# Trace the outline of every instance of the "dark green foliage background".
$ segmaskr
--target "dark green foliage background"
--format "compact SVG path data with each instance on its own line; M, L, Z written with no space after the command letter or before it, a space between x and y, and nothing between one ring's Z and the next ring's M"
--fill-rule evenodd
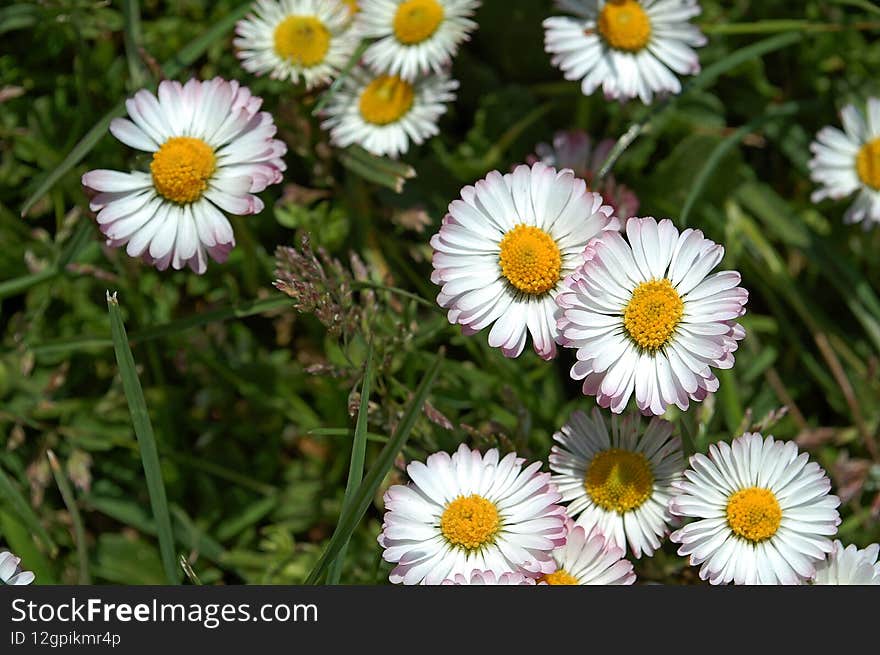
M880 232L842 225L845 203L809 203L808 144L820 126L837 123L839 107L880 92L880 10L870 2L707 1L700 21L710 39L700 56L705 67L781 30L802 33L801 41L736 67L705 90L689 92L663 111L585 97L548 64L540 22L552 11L549 0L485 0L477 17L481 28L455 61L454 74L462 83L459 100L442 121L442 134L405 158L419 173L400 194L365 181L341 166L311 114L317 95L246 74L236 63L229 30L177 78L222 76L240 80L262 95L290 149L285 183L266 192L262 215L233 219L238 245L225 265L210 264L207 275L155 270L103 246L78 179L87 169L143 167L147 163L108 135L21 218L24 202L86 132L119 100L156 81L150 61L167 61L242 4L232 1L140 2L143 59L126 54L123 4L88 0L48 0L0 7L0 284L50 270L79 233L83 241L63 273L2 297L0 312L0 467L9 485L0 484L0 537L44 583L80 581L71 518L50 471L46 450L54 450L73 485L85 528L89 575L94 582L139 584L164 582L141 464L112 346L104 290L117 290L157 439L179 552L203 583L301 583L336 525L346 481L366 340L374 338L378 365L368 428L378 442L390 433L437 350L445 346L447 359L404 454L408 460L464 442L545 459L552 434L574 409L594 406L567 377L570 354L545 364L530 352L512 362L487 346L485 334L465 339L433 305L428 241L458 190L493 169L508 170L559 129L582 128L598 138L620 136L631 123L650 117L649 129L623 154L613 173L639 194L642 214L679 219L695 181L714 151L736 130L790 102L793 113L758 124L720 160L694 204L687 223L728 247L723 266L740 270L751 296L736 368L721 374L720 392L685 415L669 412L692 451L756 426L807 446L847 496L839 538L863 546L880 538L880 469L867 445L880 439L880 258ZM399 293L375 290L376 309L358 318L357 328L337 339L315 318L286 307L185 329L181 322L233 305L283 296L273 288L276 245L296 245L304 232L348 267L350 251L360 254L372 283L406 290L432 302L423 304ZM388 578L375 538L381 527L381 501L378 497L351 542L342 576L345 583L379 583ZM696 577L668 543L655 558L636 564L641 580L688 582ZM41 539L12 497L22 495L47 534ZM413 228L414 210L424 210L422 231ZM793 403L780 421L772 412ZM380 444L370 442L367 466ZM386 483L405 479L397 468Z

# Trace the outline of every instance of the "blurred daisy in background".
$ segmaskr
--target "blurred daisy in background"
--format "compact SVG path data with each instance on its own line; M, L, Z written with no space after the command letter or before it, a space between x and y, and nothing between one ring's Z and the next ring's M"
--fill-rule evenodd
M798 454L796 443L779 441L756 433L746 433L729 444L725 442L710 445L708 457L698 452L690 458L690 465L669 504L672 515L699 519L672 533L671 541L681 544L677 554L690 557L690 565L700 566L699 577L714 584L797 584L814 576L818 565L833 548L830 538L837 532L839 498L829 494L831 484L824 471L804 453Z
M847 223L862 223L867 230L880 222L880 98L870 98L867 103L867 116L853 105L846 106L841 112L843 131L830 125L820 130L810 148L814 155L809 164L812 180L821 186L812 195L813 202L818 202L826 198L840 199L857 193L855 200L843 216Z
M432 281L442 287L437 299L440 306L448 310L449 322L462 325L464 334L473 334L492 325L488 338L490 346L500 348L506 357L519 357L530 333L535 351L546 360L556 355L556 295L562 287L563 280L583 262L583 251L589 241L604 231L618 229L618 222L599 194L587 191L586 184L570 171L559 171L538 162L531 167L522 165L505 176L494 170L484 179L462 189L461 198L452 202L439 232L430 240L434 251Z
M681 92L681 84L676 75L693 75L700 71L699 57L693 48L704 45L707 41L698 28L687 21L701 13L698 0L556 0L557 8L575 15L549 18L544 21L546 51L552 55L552 63L563 71L565 78L572 81L581 80L582 94L591 95L600 85L606 98L624 100L638 96L647 105L655 94Z
M582 130L556 132L551 143L539 143L535 149L535 154L526 158L527 163L531 164L538 161L560 170L567 168L573 169L576 177L584 179L589 190L601 193L606 204L612 207L613 215L619 219L623 228L627 219L635 215L639 207L639 200L635 193L627 187L616 182L613 175L609 174L599 181L595 178L616 142L612 139L605 139L594 145L590 136Z
M478 25L469 18L480 4L479 0L360 0L360 9L355 23L361 36L376 40L365 52L364 61L377 73L396 75L408 80L415 80L419 75L431 72L440 73L449 66L461 43L469 39L469 35Z
M127 254L144 259L162 270L187 266L200 275L207 269L207 256L224 263L235 243L232 227L223 212L237 215L256 214L263 210L263 203L255 194L280 181L286 167L282 158L287 149L283 142L273 138L277 130L269 113L259 111L262 100L236 82L218 78L205 82L192 79L183 85L175 81L161 81L157 97L144 89L125 102L131 119L117 118L111 122L110 133L128 146L152 154L150 173L95 170L82 175L82 185L97 194L90 199L90 208L97 213L97 221L111 248L126 245Z
M272 79L287 80L297 84L302 78L307 89L329 82L344 68L360 43L359 37L350 29L352 9L350 4L341 0L257 0L253 13L237 23L234 44L244 69L257 75L268 74Z
M452 455L442 452L429 456L426 463L412 461L407 468L411 484L390 486L384 497L386 511L379 543L384 548L383 559L397 564L389 576L392 583L437 585L460 574L467 576L474 570L491 571L497 576L510 572L527 573L535 577L556 569L551 552L565 540L565 511L557 503L561 497L550 481L550 474L540 472L541 462L535 462L523 468L524 460L511 453L500 459L498 449L491 449L484 455L463 445Z
M29 585L34 581L35 576L32 572L23 570L20 566L20 559L7 550L0 552L0 585Z
M439 132L438 121L446 113L448 104L454 100L458 82L449 78L447 74L431 75L412 83L394 75L374 75L364 68L356 68L344 80L341 88L333 96L324 111L323 128L329 130L333 145L344 147L357 144L376 156L398 157L408 151L411 143L420 144Z
M551 585L632 585L636 579L632 563L625 559L625 551L606 538L595 526L588 532L581 526L569 521L565 545L555 548L553 556L558 568L553 572L540 577L539 583Z
M742 276L733 270L709 274L721 261L725 248L705 238L700 230L685 229L681 234L669 219L658 222L652 218L631 218L626 225L627 242L618 232L606 233L591 243L585 254L586 261L566 282L556 301L563 310L558 324L561 344L577 350L577 361L571 369L572 378L583 381L583 394L596 397L600 406L622 413L633 393L642 413L660 415L672 404L686 411L690 400L701 401L720 384L709 366L728 370L734 363L734 352L746 332L735 321L744 314L749 292L738 286Z
M476 570L467 575L458 573L451 579L444 580L441 585L536 585L535 580L518 572L507 572L498 576L492 571L482 571Z
M667 504L673 492L673 483L680 479L684 464L680 439L672 436L672 424L656 417L643 429L641 418L635 413L621 418L612 415L610 432L601 411L595 408L590 417L578 410L553 438L559 444L552 447L549 460L554 482L562 495L562 502L567 503L566 511L589 535L596 529L607 538L609 544L625 551L627 547L636 557L653 554L667 534L671 518L667 510Z
M811 583L817 585L880 585L880 562L878 562L878 553L880 553L880 545L875 543L862 550L851 544L845 548L840 540L835 540L831 551L823 561L816 565L816 573Z

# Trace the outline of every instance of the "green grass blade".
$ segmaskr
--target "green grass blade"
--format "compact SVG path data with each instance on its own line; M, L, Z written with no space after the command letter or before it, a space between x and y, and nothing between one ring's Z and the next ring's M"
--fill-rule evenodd
M846 5L862 9L871 13L878 15L880 15L880 6L877 5L869 0L831 0L831 2L835 4Z
M707 88L724 74L749 61L794 44L802 40L804 34L797 32L787 32L767 38L735 51L717 62L707 67L697 76L684 86L682 93L654 106L650 112L641 120L632 124L614 146L597 174L597 180L605 177L625 150L645 131L650 123L662 112L673 105L682 97L692 91Z
M308 576L306 584L314 584L319 580L329 564L337 557L343 546L349 539L364 515L380 484L393 464L395 458L406 443L408 438L442 364L444 354L441 349L433 363L422 379L402 419L387 445L383 449L359 487L348 511L343 512L335 530L322 556Z
M362 385L360 402L354 434L348 478L344 494L341 514L351 511L352 500L363 479L364 464L366 452L368 408L373 376L373 347L371 341L368 348ZM328 567L327 584L338 584L340 579L348 543L346 539L338 555Z
M52 472L73 525L79 570L78 585L91 585L91 578L89 570L89 563L85 532L81 515L76 502L72 488L53 451L48 449L47 454Z
M169 583L178 584L178 569L168 504L161 472L156 442L140 382L137 375L134 359L130 349L115 294L110 295L108 291L107 300L109 311L112 336L123 387L128 402L134 429L140 448L142 462L152 509L156 525L161 557Z
M799 103L788 103L768 112L738 129L720 143L713 151L702 166L692 185L679 217L681 226L687 226L689 217L694 205L700 196L705 186L726 154L739 144L742 139L766 122L794 114L800 109Z
M0 499L5 500L8 509L23 522L32 533L38 537L49 550L51 555L55 556L58 550L29 504L0 467Z
M138 0L123 0L124 34L124 43L129 74L129 82L132 88L141 88L148 76L141 56L142 40L140 9Z
M341 72L332 83L328 89L321 95L312 111L312 115L318 115L321 111L342 86L344 82L370 45L370 41L363 41L352 55Z
M74 147L56 168L47 175L23 204L20 216L25 217L31 208L67 173L83 159L105 135L113 118L121 116L125 113L124 101L121 101L99 120ZM241 5L214 25L210 30L184 48L174 57L161 66L166 77L173 78L199 57L218 39L224 37L239 19L247 13L251 6L250 2Z

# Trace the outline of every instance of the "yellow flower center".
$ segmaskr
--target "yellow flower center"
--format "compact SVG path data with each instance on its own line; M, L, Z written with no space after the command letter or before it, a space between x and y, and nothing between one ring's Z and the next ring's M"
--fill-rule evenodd
M539 582L544 582L549 585L578 585L580 584L576 578L562 568L552 573L543 575L539 580Z
M294 64L305 67L311 67L321 63L324 59L329 49L331 35L326 26L319 20L312 16L289 16L276 26L274 34L274 44L275 50L279 57Z
M477 550L488 544L492 544L501 526L501 520L495 504L479 495L472 495L467 497L460 496L448 504L441 517L440 524L441 532L448 542L455 546L469 550Z
M562 261L560 249L552 237L540 228L519 224L505 234L500 243L499 261L503 275L516 289L531 295L539 295L547 292L554 288L560 280Z
M665 346L673 335L676 327L683 316L684 306L682 299L669 280L664 278L641 283L634 289L632 297L624 310L623 319L625 329L636 344L644 350L655 351Z
M407 0L398 6L393 23L394 32L397 40L406 45L413 45L424 41L433 35L443 20L445 13L444 8L438 0Z
M630 451L613 448L599 453L594 457L585 474L584 487L594 503L606 510L623 514L640 506L652 495L654 478L649 462L643 454Z
M383 75L373 80L363 91L359 100L359 110L364 120L369 123L380 126L389 124L399 121L411 108L414 101L414 89L411 84L396 76Z
M880 190L880 136L862 146L857 155L856 162L856 167L858 175L862 182L869 187L875 190Z
M731 529L736 535L754 543L758 543L772 537L777 531L780 525L782 517L782 511L776 498L772 492L764 488L750 487L736 492L729 499L726 510L727 521Z
M649 43L652 31L650 19L638 0L608 0L600 13L598 21L598 31L611 48L627 52L637 52L643 49Z
M208 182L216 169L216 159L213 149L201 139L190 137L172 137L166 141L154 155L150 167L154 186L157 192L170 201L180 204L184 204L197 201L208 187Z

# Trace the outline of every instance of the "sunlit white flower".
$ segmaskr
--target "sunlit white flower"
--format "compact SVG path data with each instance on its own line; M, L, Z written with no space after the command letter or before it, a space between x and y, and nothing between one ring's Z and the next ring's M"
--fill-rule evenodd
M552 55L552 63L561 69L568 80L581 80L582 93L589 96L600 86L607 98L624 100L638 96L645 104L650 103L655 94L680 93L681 83L676 75L693 75L700 71L699 57L693 48L704 45L707 41L698 28L687 21L701 13L698 0L557 0L557 7L574 15L548 18L544 22L546 51Z
M846 106L841 113L844 131L829 126L820 130L810 148L814 155L809 164L812 180L821 186L812 194L812 201L818 202L826 198L840 199L857 193L855 200L844 214L844 220L849 223L862 223L866 229L880 223L880 98L870 98L867 103L867 116L853 105Z
M880 585L880 562L877 557L880 552L880 545L875 543L861 550L852 544L844 548L843 544L838 540L834 540L833 549L822 562L816 565L816 573L811 583L817 585Z
M710 444L708 457L700 453L693 455L669 507L673 515L699 519L672 533L671 540L680 544L679 554L690 558L691 565L701 565L699 575L713 584L795 584L814 577L817 565L833 548L829 537L837 533L839 498L829 494L831 484L824 471L804 453L799 454L795 443L778 441L757 433L747 433L729 443Z
M540 578L539 584L558 585L632 585L636 578L632 563L625 559L625 551L603 535L596 525L588 531L582 526L569 521L566 543L554 550L553 556L558 568L552 573L546 574Z
M490 346L499 347L507 357L520 356L530 333L536 353L548 360L556 355L556 305L554 299L562 288L564 279L583 262L583 251L589 241L604 231L617 230L618 222L599 194L587 191L586 184L569 170L559 171L537 162L531 168L523 164L505 176L494 170L484 179L462 189L461 198L452 202L439 232L430 240L434 250L432 282L442 286L437 301L448 313L449 322L462 325L465 334L473 334L492 325L488 338Z
M652 555L668 532L670 517L666 507L673 491L673 483L680 479L684 464L680 439L672 436L672 424L656 417L645 427L637 414L630 414L622 418L612 415L610 432L601 411L596 407L590 417L580 411L575 412L554 438L558 445L553 445L549 460L554 482L562 495L562 501L568 503L566 510L589 535L596 529L608 539L608 543L624 550L628 548L635 556Z
M718 381L710 367L729 369L734 365L734 352L746 332L735 321L744 314L749 292L739 286L740 274L732 270L709 274L721 261L725 248L705 238L700 230L687 229L680 234L671 221L632 217L626 224L627 241L618 232L606 233L591 243L585 253L586 262L568 278L556 301L563 310L558 323L561 344L577 349L577 361L571 369L572 378L583 381L583 393L597 398L599 405L621 413L634 393L639 410L659 416L673 403L685 411L691 400L701 400L718 389Z
M360 43L360 38L350 29L352 8L341 0L257 0L253 7L253 12L237 23L234 44L244 69L258 75L268 74L272 79L289 80L294 83L304 80L307 89L329 82L343 69Z
M447 110L447 105L454 100L458 82L443 74L427 76L415 82L409 82L393 75L374 75L364 68L356 68L344 81L342 87L333 96L325 111L327 117L321 127L330 130L332 142L341 148L356 144L375 155L397 157L407 152L411 143L420 144L439 132L438 121Z
M356 18L356 28L363 37L376 40L365 52L364 61L377 73L399 76L407 80L415 80L418 76L432 71L439 74L448 67L461 44L478 25L469 18L480 4L479 0L361 0L359 13Z
M34 581L35 576L32 572L22 570L20 566L20 559L7 550L0 553L0 584L5 585L29 585Z
M540 473L540 461L523 468L524 460L511 453L500 459L496 448L483 455L463 445L451 456L443 451L429 456L426 463L413 462L406 468L412 483L390 487L384 497L386 512L379 542L384 548L384 560L398 564L389 575L392 582L407 584L438 584L459 574L468 575L474 570L491 571L497 576L510 572L526 573L535 577L556 569L550 552L565 541L565 512L557 503L560 498L547 473Z
M125 102L131 119L115 118L110 125L111 134L130 147L152 154L149 173L94 170L82 175L83 186L97 193L89 201L110 247L126 245L128 254L154 264L160 269L189 267L200 275L207 269L207 256L223 263L235 244L232 227L223 212L239 215L260 213L264 204L255 194L281 181L286 145L273 137L277 131L270 113L258 112L262 101L236 82L218 78L205 82L192 79L184 85L174 81L164 81L159 84L158 97L143 89Z
M452 579L445 580L440 584L448 585L535 585L535 579L524 575L518 572L506 572L498 576L492 571L484 571L474 570L468 576L458 572Z

